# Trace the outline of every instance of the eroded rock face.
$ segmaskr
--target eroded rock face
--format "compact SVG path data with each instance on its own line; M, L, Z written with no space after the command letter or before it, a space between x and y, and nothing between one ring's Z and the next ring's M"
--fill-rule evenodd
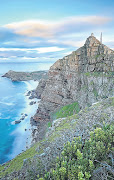
M104 71L114 71L114 65L113 67L114 57L114 51L110 49L106 46L100 43L94 36L89 36L91 37L88 37L83 47L82 47L77 50L72 52L70 55L66 56L62 59L61 59L54 63L54 65L49 69L51 70L66 71L83 72Z
M36 92L38 99L41 99L41 95L43 92L46 85L46 79L41 79L36 89Z
M37 113L34 118L35 121L38 121L42 119L49 119L49 114L59 107L64 105L69 104L75 101L78 101L79 105L83 108L88 105L90 105L95 102L101 99L109 97L114 95L113 87L114 55L114 51L113 51L106 46L100 43L94 36L89 36L91 37L88 37L84 45L84 46L73 52L70 55L66 56L62 59L60 59L54 63L51 67L48 73L48 78L45 85L43 93L40 93L41 97L41 100Z

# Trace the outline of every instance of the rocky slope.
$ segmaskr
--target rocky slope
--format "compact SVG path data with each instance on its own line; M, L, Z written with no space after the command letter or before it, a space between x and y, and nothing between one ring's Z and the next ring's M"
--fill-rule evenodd
M38 80L38 81L42 79L46 79L47 77L47 72L45 71L41 71L27 72L16 72L11 70L9 71L4 75L1 77L6 77L11 79L13 81L23 81L34 80Z
M114 74L114 51L110 49L104 45L92 35L88 37L84 45L84 46L73 52L69 55L64 57L65 58L57 60L51 67L48 73L48 78L46 82L43 86L44 90L42 88L42 94L40 93L41 97L41 101L37 112L32 121L40 123L43 120L47 121L50 117L50 113L51 113L56 109L67 104L77 101L82 109L83 108L104 98L110 97L114 95L114 84L113 80Z
M61 152L65 143L68 141L72 141L73 137L81 136L83 138L88 138L90 131L97 127L102 127L104 123L109 124L114 122L114 57L114 52L110 49L101 43L92 35L85 42L84 46L73 52L69 55L57 61L50 69L48 73L48 79L40 81L39 85L36 91L38 97L41 97L41 101L39 107L35 116L31 118L31 123L36 126L33 126L33 142L37 142L31 148L19 155L14 159L10 162L0 167L0 177L2 180L13 179L17 178L21 180L26 179L37 179L38 174L43 175L45 170L49 170L54 165L56 156L58 156ZM77 114L63 118L59 118L52 123L52 127L47 128L51 113L63 106L72 103L75 102L78 104L78 108L82 110Z
M95 128L98 127L102 127L104 123L107 124L112 124L114 121L114 98L108 98L106 99L101 101L94 104L90 107L87 107L79 112L79 113L69 117L57 119L52 123L52 127L49 128L43 140L39 142L34 144L31 148L19 155L14 159L10 162L0 167L0 178L3 180L12 179L16 178L20 180L27 179L27 180L36 179L37 175L40 174L44 174L45 170L49 170L53 166L55 158L60 154L63 149L64 144L68 141L72 141L74 136L75 137L81 136L84 140L85 139L89 136L89 132Z

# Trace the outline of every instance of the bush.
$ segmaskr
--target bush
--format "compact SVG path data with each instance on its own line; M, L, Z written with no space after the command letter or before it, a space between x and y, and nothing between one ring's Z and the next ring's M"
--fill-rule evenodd
M87 140L82 140L82 138L80 137L76 138L75 137L71 143L69 142L66 143L60 157L57 157L56 162L55 169L51 169L50 172L46 173L44 177L45 180L50 180L48 179L57 180L85 180L92 179L93 170L99 167L100 165L96 162L100 162L105 161L111 165L111 159L108 158L109 153L113 151L113 144L114 130L114 126L110 125L108 125L101 128L97 128L93 131L90 134L90 138Z

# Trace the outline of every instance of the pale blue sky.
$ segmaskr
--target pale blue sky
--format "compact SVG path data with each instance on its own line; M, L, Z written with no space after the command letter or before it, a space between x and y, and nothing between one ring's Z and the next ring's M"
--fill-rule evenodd
M103 43L110 47L110 48L114 48L114 14L113 16L114 8L114 0L77 0L0 0L0 49L0 60L7 60L11 61L13 59L14 61L18 60L27 61L27 60L34 61L38 61L42 59L42 61L46 61L46 58L53 62L58 59L74 50L83 45L87 37L88 37L92 31L98 39L102 30L103 34Z

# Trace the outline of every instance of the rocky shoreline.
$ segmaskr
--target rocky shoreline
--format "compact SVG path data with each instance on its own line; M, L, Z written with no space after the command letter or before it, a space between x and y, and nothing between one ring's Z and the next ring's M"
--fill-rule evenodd
M11 79L11 81L26 81L33 80L38 82L38 87L37 85L36 89L30 90L24 95L26 96L29 101L30 99L29 105L32 106L35 104L37 104L37 99L41 99L41 95L43 91L46 84L47 75L47 71L43 71L27 72L16 72L11 70L9 71L2 76L3 77L5 77ZM30 118L31 132L31 142L29 148L32 145L36 136L35 137L35 133L38 129L38 123L35 123L35 121L33 121L35 114L37 114L37 112ZM13 124L19 124L23 121L28 117L28 115L25 111L24 113L21 113L21 117L13 122ZM43 130L44 123L42 124L42 128ZM40 125L40 130L41 128L41 123ZM24 130L27 131L27 129Z

